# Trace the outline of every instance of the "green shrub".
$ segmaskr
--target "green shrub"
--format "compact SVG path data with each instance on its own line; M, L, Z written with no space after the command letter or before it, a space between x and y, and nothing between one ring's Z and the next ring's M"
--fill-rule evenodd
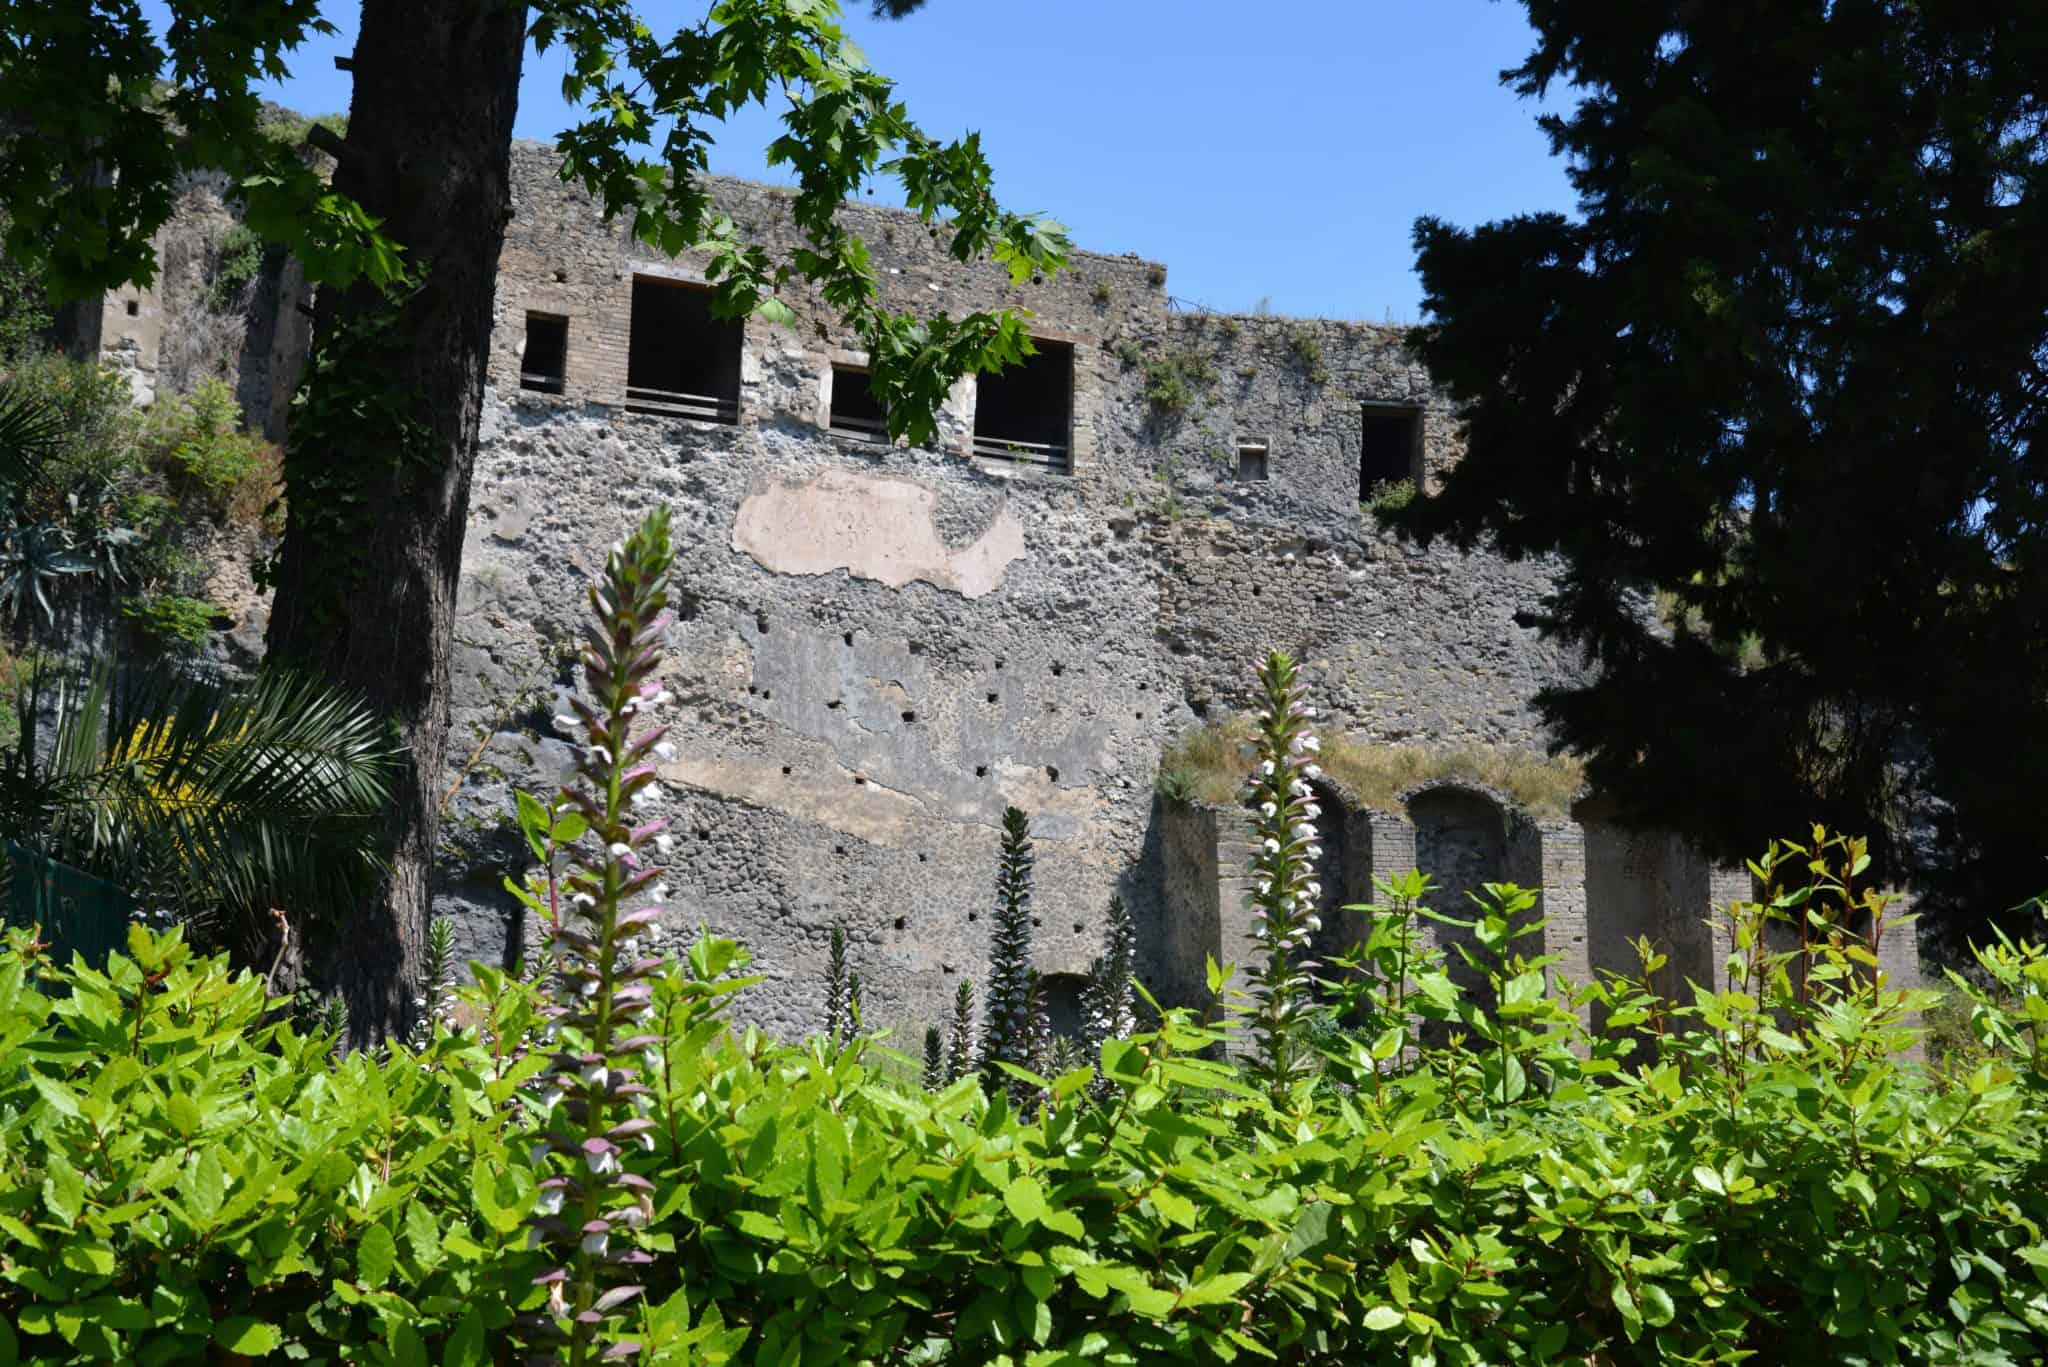
M1158 1032L1103 1046L1108 1101L1090 1100L1088 1068L1040 1081L1051 1102L1029 1123L970 1077L936 1094L886 1076L904 1067L870 1040L786 1047L724 1029L707 985L736 963L733 947L709 940L650 982L644 1140L625 1159L665 1197L640 1238L655 1251L633 1319L645 1362L1319 1361L1560 1362L2019 1362L2048 1341L2047 960L2034 944L1993 946L1974 1029L2004 1052L1944 1088L1892 1059L1900 1013L1925 1001L1869 986L1848 938L1794 975L1754 931L1805 906L1839 934L1859 898L1840 880L1861 853L1819 842L1765 856L1770 896L1739 913L1737 987L1661 1007L1657 1032L1642 983L1613 979L1566 1002L1546 987L1545 960L1512 955L1514 888L1474 922L1502 1012L1467 999L1438 966L1411 964L1412 1008L1471 1032L1482 1047L1417 1051L1397 1016L1379 1033L1328 1034L1324 1071L1273 1099L1212 1053L1219 1033L1171 1013ZM539 1022L533 987L486 967L426 1046L334 1058L330 1038L300 1034L255 978L140 928L104 971L50 965L15 931L0 960L0 1360L163 1363L246 1357L464 1364L505 1361L512 1318L545 1300L523 1230L540 1194L516 1095L549 1056L521 1046ZM1591 999L1631 1032L1589 1041L1570 1009ZM1402 915L1376 911L1367 955L1387 954ZM1777 884L1812 863L1824 872L1813 892ZM1420 878L1389 893L1411 907Z
M162 646L189 649L203 644L211 632L220 609L206 599L172 594L144 593L122 598L118 605L121 615Z
M282 465L276 452L258 438L238 430L242 414L232 388L223 380L212 378L201 381L188 398L161 398L150 414L158 460L176 485L196 499L211 516L249 524L263 520L277 496Z
M1416 496L1416 486L1411 479L1380 481L1371 487L1361 505L1363 510L1375 514L1396 512L1410 505Z

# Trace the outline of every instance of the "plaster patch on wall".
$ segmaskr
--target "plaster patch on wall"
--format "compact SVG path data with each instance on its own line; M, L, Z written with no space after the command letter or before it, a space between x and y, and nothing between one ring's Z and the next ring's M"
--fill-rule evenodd
M786 777L774 763L697 758L684 758L659 766L659 777L665 782L806 820L881 846L902 846L913 840L919 829L917 822L928 815L925 804L913 796L872 783L822 788L813 782Z
M842 569L897 589L917 579L973 600L998 589L1009 564L1025 554L1023 528L1005 505L978 539L958 549L945 545L936 524L937 493L911 481L830 470L803 484L777 484L748 496L739 507L732 538L732 549L747 553L766 569L786 575L819 575Z

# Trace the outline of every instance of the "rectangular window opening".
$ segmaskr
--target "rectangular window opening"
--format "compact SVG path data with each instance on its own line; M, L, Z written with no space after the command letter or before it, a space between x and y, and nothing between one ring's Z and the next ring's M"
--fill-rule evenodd
M704 287L655 277L636 276L633 281L629 340L626 406L627 411L731 424L738 421L740 382L741 321L712 317L712 293Z
M853 367L835 365L832 369L828 427L834 434L876 443L887 443L889 439L884 411L872 393L869 371Z
M1368 403L1362 406L1362 429L1359 494L1361 501L1369 501L1380 486L1415 479L1421 460L1421 410L1410 407Z
M1071 472L1074 349L1066 343L1034 339L1035 353L999 372L978 376L973 450L976 456L1045 468L1061 473Z
M528 311L520 369L520 385L522 389L560 395L564 392L566 367L567 317Z
M1237 482L1261 482L1269 479L1269 448L1266 442L1240 442L1237 447Z

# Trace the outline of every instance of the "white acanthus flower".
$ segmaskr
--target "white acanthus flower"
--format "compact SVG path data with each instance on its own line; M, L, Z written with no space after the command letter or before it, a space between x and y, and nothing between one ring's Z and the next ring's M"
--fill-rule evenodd
M1320 860L1323 856L1323 848L1319 845L1313 845L1308 846L1305 852L1306 858L1312 862Z
M650 783L645 786L634 791L630 799L631 804L636 807L643 807L648 806L659 800L663 794L659 784Z
M563 1205L564 1196L562 1188L556 1187L542 1190L537 1197L534 1209L536 1214L543 1216L553 1216L559 1214Z
M631 846L622 842L613 842L607 846L607 852L612 858L622 860L631 857L633 852Z
M652 753L664 762L673 761L677 754L677 749L673 742L663 740L655 744L652 748Z
M571 902L579 907L590 908L596 905L596 897L588 892L579 891L571 894Z
M656 836L654 842L659 853L666 855L672 853L676 842L674 836L665 832Z
M1263 841L1263 848L1269 853L1278 853L1281 847L1279 841L1273 838L1269 837Z
M604 764L609 766L614 760L608 747L598 743L593 743L587 747L589 754Z
M580 1241L583 1251L593 1257L605 1257L608 1247L608 1238L605 1232L591 1232L584 1235Z
M1302 749L1310 753L1320 753L1320 740L1314 735L1305 735L1300 738Z
M1269 819L1273 818L1277 812L1277 807L1273 802L1269 801L1260 804L1259 811L1263 817Z
M1302 772L1307 778L1311 779L1320 778L1323 772L1321 768L1318 764L1311 763L1303 767Z
M668 885L658 883L651 887L648 894L649 900L655 903L663 903L667 901L672 893Z

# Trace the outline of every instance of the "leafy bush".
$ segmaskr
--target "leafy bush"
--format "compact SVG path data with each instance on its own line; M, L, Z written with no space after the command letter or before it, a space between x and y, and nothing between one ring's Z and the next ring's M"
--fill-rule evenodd
M1361 505L1364 510L1375 514L1396 512L1409 506L1416 496L1416 486L1411 479L1380 481L1371 487Z
M189 649L202 645L211 633L218 609L207 599L171 594L145 593L123 598L118 605L121 615L162 646Z
M1286 333L1286 343L1290 358L1296 368L1306 376L1311 383L1319 385L1327 382L1330 376L1321 339L1313 328L1305 324L1290 325Z
M740 952L711 939L649 982L646 1131L624 1161L665 1196L640 1238L654 1252L635 1319L644 1362L910 1362L1227 1360L1536 1362L1875 1361L2017 1362L2048 1341L2047 962L2037 945L1995 946L1984 959L2010 1010L1984 993L1975 1028L2012 1051L1941 1088L1888 1056L1910 997L1869 989L1849 940L1798 975L1750 936L1735 991L1706 990L1637 1059L1616 1039L1587 1042L1569 1008L1597 995L1623 1024L1646 1019L1642 984L1615 981L1566 1001L1545 989L1541 960L1495 967L1505 1011L1484 1012L1435 971L1419 973L1413 1005L1489 1035L1486 1049L1411 1050L1400 1026L1347 1044L1276 1100L1209 1054L1221 1035L1173 1014L1158 1032L1103 1047L1108 1101L1088 1099L1089 1069L1041 1081L1052 1102L1030 1123L968 1078L936 1094L888 1082L879 1044L779 1046L719 1023ZM437 1028L425 1049L334 1058L331 1039L300 1034L254 978L140 928L104 972L51 965L16 931L0 965L0 1359L174 1363L220 1354L450 1364L502 1361L514 1316L542 1307L544 1261L522 1232L542 1194L519 1090L548 1060L525 1046L544 1009L531 986L485 967L461 998L471 1029ZM1811 905L1830 926L1848 905L1827 874L1818 890L1774 888L1739 924ZM1765 861L1772 875L1838 863L1815 845ZM1486 915L1481 942L1505 947L1507 918Z
M173 397L160 400L152 416L165 439L163 461L176 482L197 495L214 517L237 516L248 521L260 516L274 495L279 463L259 439L239 431L240 408L232 390L223 379L211 378L201 381L187 400Z

